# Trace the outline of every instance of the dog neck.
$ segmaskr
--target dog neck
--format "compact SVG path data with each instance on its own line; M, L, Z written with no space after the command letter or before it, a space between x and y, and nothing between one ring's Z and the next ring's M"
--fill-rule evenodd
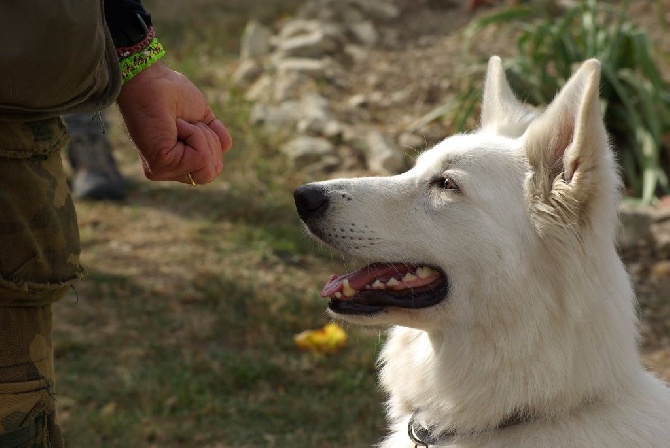
M416 447L425 447L449 445L464 437L482 435L501 430L531 421L527 413L517 412L510 415L501 421L495 428L474 432L461 432L454 428L444 430L437 432L429 425L427 426L420 422L420 411L415 411L411 416L408 423L408 435Z

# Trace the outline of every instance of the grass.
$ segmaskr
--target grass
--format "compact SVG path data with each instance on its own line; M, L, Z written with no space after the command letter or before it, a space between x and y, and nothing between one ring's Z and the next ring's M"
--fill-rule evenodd
M290 336L304 327L306 321L316 322L323 311L317 300L303 300L304 293L283 285L281 293L235 279L199 275L194 280L192 296L181 299L136 291L128 295L140 300L110 298L98 304L107 322L118 322L103 343L59 340L58 359L73 375L60 375L59 389L69 393L65 408L70 413L65 428L71 446L245 446L250 447L273 446L367 446L379 428L376 399L361 399L361 391L373 398L376 388L370 355L376 350L376 340L359 341L337 356L329 357L297 352ZM95 274L94 279L103 289L119 280ZM354 429L343 434L341 428Z
M232 59L245 19L262 4L239 2L217 15L217 2L193 2L203 6L191 27L178 15L161 19L161 4L169 9L172 2L149 1L168 48L175 48L166 62L189 76L209 94L215 94L214 108L236 139L221 180L195 189L179 184L149 182L143 179L140 165L114 114L112 118L112 137L121 168L130 183L131 197L124 203L77 203L83 246L82 260L90 275L67 297L55 306L55 351L58 386L57 402L67 447L360 447L372 445L384 432L380 392L376 382L375 359L381 335L351 331L348 345L341 352L329 356L298 351L292 336L306 329L320 327L329 321L318 293L331 273L345 268L332 255L305 236L293 207L292 190L307 179L289 167L271 138L248 126L248 107L238 89L212 74ZM278 3L263 14L280 14L288 3ZM226 13L226 29L215 19Z

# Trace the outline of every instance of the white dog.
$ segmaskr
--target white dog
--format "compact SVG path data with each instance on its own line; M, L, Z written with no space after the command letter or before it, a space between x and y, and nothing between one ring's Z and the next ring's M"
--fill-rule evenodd
M484 92L480 130L472 134L454 135L422 154L408 173L389 177L341 179L304 185L295 191L296 207L311 233L332 247L372 263L354 272L331 278L322 293L333 316L359 325L392 327L381 357L381 383L389 395L388 412L392 433L380 445L385 448L428 446L531 448L655 448L670 447L670 389L645 371L639 360L634 292L614 244L620 183L600 110L598 92L601 65L595 60L586 61L544 112L536 112L520 103L509 89L499 57L490 59Z

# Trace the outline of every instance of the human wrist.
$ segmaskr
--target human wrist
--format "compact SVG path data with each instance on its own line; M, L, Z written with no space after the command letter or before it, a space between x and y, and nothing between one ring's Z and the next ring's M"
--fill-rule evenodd
M150 92L166 79L170 71L166 65L161 61L157 62L139 73L130 80L124 83L116 102L121 109L128 107L137 107L138 98L144 98L144 96Z
M140 48L139 51L134 52L120 58L119 63L121 70L123 82L125 83L129 81L141 72L156 63L165 55L165 51L162 45L157 38L153 37L148 44L143 47L144 41L132 47L135 48ZM120 50L130 51L128 47L124 47ZM148 33L147 37L152 36ZM119 54L119 48L116 53Z

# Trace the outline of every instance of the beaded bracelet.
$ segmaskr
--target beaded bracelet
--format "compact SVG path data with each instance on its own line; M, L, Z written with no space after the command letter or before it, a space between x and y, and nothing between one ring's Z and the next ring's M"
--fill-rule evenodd
M119 62L121 68L123 83L127 82L143 70L155 63L165 55L165 50L158 40L155 37L142 51L130 55L121 59Z
M116 52L119 59L127 57L133 54L138 53L143 50L152 42L155 37L155 30L153 26L148 28L147 34L143 40L134 45L125 47L117 47Z

